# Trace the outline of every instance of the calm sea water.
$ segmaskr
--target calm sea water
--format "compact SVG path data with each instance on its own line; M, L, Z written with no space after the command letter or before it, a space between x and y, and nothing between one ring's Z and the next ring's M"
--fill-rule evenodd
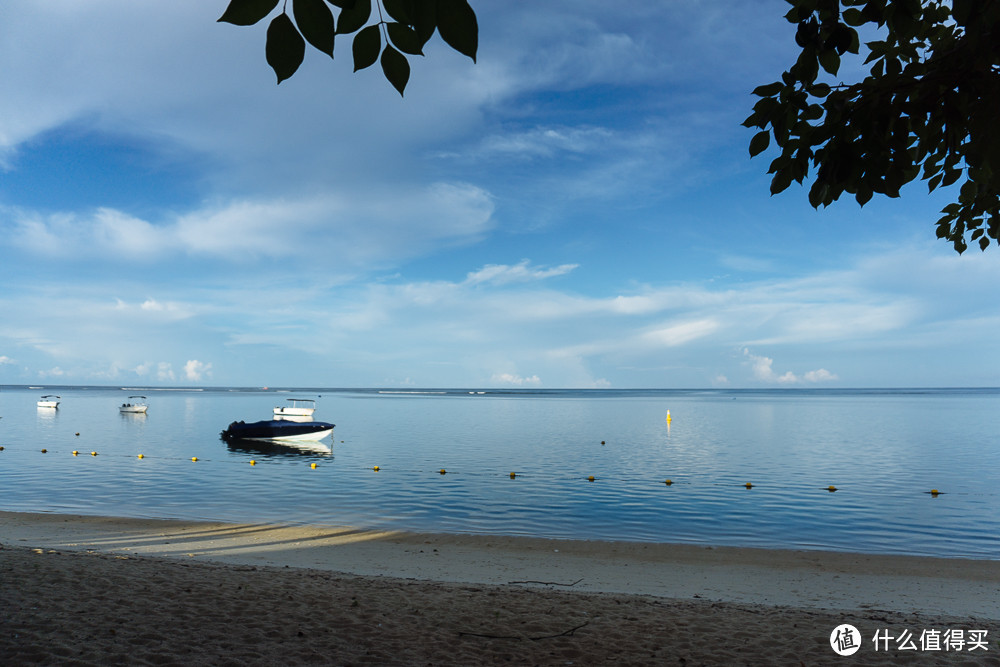
M1000 390L503 391L433 390L429 393L381 393L377 390L308 389L289 392L237 389L174 390L67 387L1 387L0 393L0 510L144 517L345 525L406 530L813 549L1000 559ZM218 436L230 421L268 419L272 409L294 396L318 400L316 419L337 424L327 454L274 445L230 445ZM137 392L150 398L146 416L120 415L116 406ZM35 408L41 393L62 396L57 411Z

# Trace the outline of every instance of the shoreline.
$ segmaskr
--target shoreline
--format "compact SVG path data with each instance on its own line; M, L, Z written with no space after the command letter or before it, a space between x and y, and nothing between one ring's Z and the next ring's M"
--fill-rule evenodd
M542 665L626 664L630 665L845 664L895 665L1000 664L1000 562L662 544L572 541L491 536L394 533L316 526L284 526L0 512L0 663L24 665L463 665L523 664ZM911 650L896 641L911 632L914 642L924 631L985 633L983 649ZM831 647L830 634L844 622L856 626L864 643L854 659L838 656ZM889 638L881 649L871 641L880 633Z
M140 519L75 515L0 512L0 544L246 566L305 568L368 577L381 576L453 583L505 585L515 582L547 582L559 588L585 592L631 594L680 599L697 598L723 602L776 605L832 610L887 609L901 612L1000 619L1000 561L818 551L705 546L681 544L594 541L484 535L390 532L344 527L230 523L163 519Z

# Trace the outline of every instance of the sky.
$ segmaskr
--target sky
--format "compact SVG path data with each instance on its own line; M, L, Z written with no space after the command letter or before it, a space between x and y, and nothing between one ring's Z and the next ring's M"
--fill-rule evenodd
M754 131L740 126L753 107L755 86L777 80L798 54L783 0L621 0L471 0L481 25L477 63L450 49L436 35L412 66L404 98L373 68L354 73L349 41L340 37L333 60L311 47L299 72L279 85L263 57L266 22L247 28L217 22L227 0L181 0L153 5L126 0L5 0L0 32L0 384L170 386L617 388L923 387L1000 385L1000 249L959 254L933 234L940 210L956 193L910 183L899 200L875 199L862 208L849 198L815 211L798 185L771 197L766 171L774 150L751 160L747 146Z

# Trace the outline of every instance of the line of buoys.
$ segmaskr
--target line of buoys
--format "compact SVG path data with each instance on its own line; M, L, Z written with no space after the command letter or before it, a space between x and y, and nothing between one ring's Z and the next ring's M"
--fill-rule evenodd
M932 489L924 492L934 497L945 494L937 489ZM838 487L832 485L823 488L830 493L838 491ZM752 489L756 486L751 482L747 482L741 485L747 489ZM665 486L672 486L674 483L672 479L668 478L663 482ZM520 473L513 472L509 472L509 479L516 479ZM590 475L586 478L588 482L593 482L597 479L594 475ZM437 471L439 475L444 475L448 472L444 467ZM376 465L370 469L376 472L381 470L380 466ZM196 456L189 459L193 462L198 462L200 458ZM95 457L99 455L97 451L90 451L91 456ZM310 464L310 468L317 469L318 465L314 462ZM257 460L250 460L249 464L253 466L257 465ZM77 456L81 453L77 450L72 450L72 455ZM146 458L144 454L140 453L136 458L141 459ZM48 453L48 449L44 448L39 451L42 453ZM4 451L5 447L0 445L0 451ZM606 441L601 441L603 445Z

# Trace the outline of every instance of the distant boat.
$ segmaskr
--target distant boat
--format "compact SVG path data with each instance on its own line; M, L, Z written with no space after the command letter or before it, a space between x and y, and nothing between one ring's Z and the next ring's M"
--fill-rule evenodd
M60 396L52 395L45 395L40 398L37 402L37 407L42 408L58 408Z
M285 399L292 404L288 406L278 406L273 409L274 419L302 422L311 421L315 408L315 401L311 399Z
M143 396L129 396L127 402L123 403L119 408L120 413L125 414L144 414L147 412L148 406L145 402L147 397ZM132 403L133 399L140 399L137 401Z
M333 431L335 425L324 422L300 422L285 420L272 420L247 423L242 421L232 423L220 434L222 439L227 441L243 439L248 440L279 441L315 441L323 439Z

